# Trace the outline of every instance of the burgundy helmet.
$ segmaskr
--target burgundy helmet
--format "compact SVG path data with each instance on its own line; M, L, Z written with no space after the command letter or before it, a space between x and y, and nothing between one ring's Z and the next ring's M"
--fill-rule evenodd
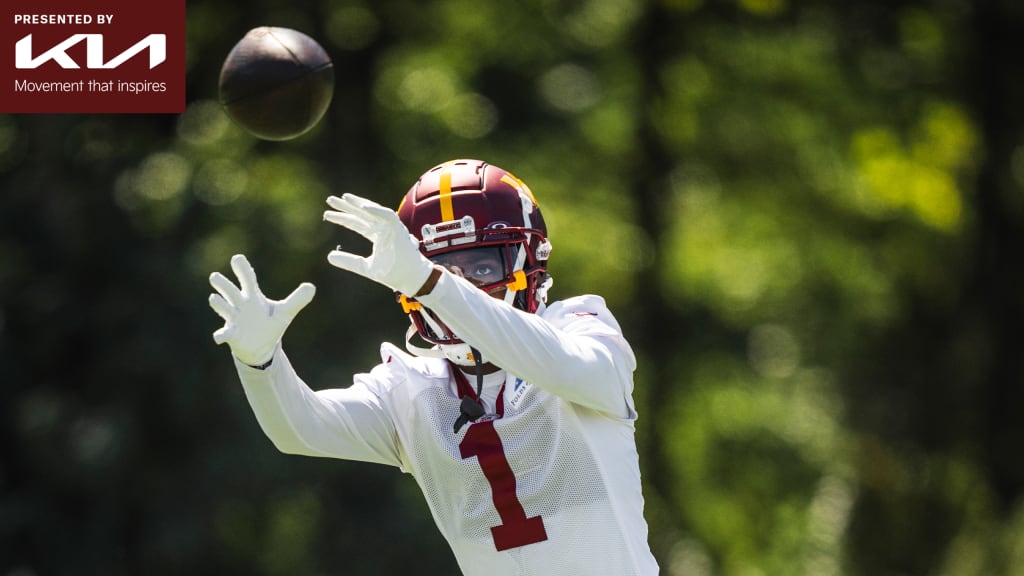
M528 313L535 313L544 296L547 260L551 249L544 220L533 194L527 185L507 171L479 160L459 159L443 163L424 173L405 195L398 210L398 215L412 235L419 240L421 253L440 262L445 254L460 251L487 249L500 257L501 271L486 284L476 283L482 289L490 293L505 287L505 300ZM456 344L462 341L415 301L402 296L401 300L421 336L433 344ZM431 315L430 321L425 321L424 312Z

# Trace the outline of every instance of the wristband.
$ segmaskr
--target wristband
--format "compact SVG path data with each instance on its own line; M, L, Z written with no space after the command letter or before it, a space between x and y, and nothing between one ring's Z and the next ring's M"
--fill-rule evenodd
M264 370L269 367L272 363L274 359L272 355L269 360L262 364L258 365L253 365L245 364L250 367L257 370Z
M440 267L434 266L429 276L422 286L413 297L418 297L430 294L436 285L442 274L442 270Z

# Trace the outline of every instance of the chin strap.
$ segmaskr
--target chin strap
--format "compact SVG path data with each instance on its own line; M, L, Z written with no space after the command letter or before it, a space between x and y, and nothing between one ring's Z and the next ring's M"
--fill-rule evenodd
M454 424L454 433L458 433L461 428L468 422L475 421L485 414L481 398L483 383L483 373L481 356L478 350L471 348L475 365L477 388L476 399L468 394L462 397L460 408L460 415Z
M412 339L417 333L416 325L411 325L407 330L405 338L405 349L415 356L423 357L442 358L447 358L443 351L435 347L428 348L426 347L416 345L412 343Z

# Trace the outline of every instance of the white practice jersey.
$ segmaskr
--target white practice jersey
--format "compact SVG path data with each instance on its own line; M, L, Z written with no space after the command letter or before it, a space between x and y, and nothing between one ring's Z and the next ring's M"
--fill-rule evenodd
M436 522L466 576L646 576L658 574L658 566L649 550L634 430L635 412L631 397L635 358L601 297L585 295L552 304L535 315L523 314L446 272L430 296L419 299L489 360L508 370L487 376L482 396L487 415L453 433L462 395L475 393L475 376L465 377L445 360L412 356L385 342L381 348L382 362L367 374L357 374L351 387L314 391L301 381L279 348L271 366L262 372L235 361L247 395L263 430L280 450L289 453L391 464L414 476Z

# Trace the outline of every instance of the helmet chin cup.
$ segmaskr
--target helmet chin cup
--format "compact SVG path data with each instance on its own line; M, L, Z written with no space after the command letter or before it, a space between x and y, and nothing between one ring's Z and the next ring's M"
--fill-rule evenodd
M405 346L406 350L415 356L421 357L440 358L446 359L460 366L471 367L475 365L475 357L469 345L464 343L454 344L439 344L429 348L413 344L412 339L418 332L417 328L415 324L411 324L406 333L405 340Z
M460 366L471 367L475 365L475 357L471 350L471 348L468 344L462 343L463 344L441 345L437 345L447 359Z

